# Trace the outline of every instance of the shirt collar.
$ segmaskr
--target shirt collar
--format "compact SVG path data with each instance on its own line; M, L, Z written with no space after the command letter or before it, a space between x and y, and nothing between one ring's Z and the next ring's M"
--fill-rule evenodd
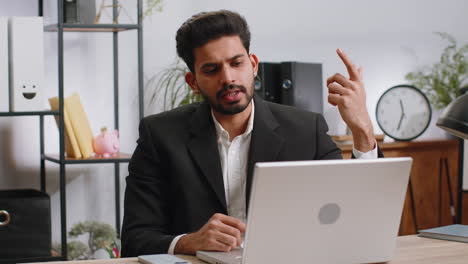
M218 140L222 138L223 137L227 138L228 141L229 139L229 135L228 133L217 120L214 115L213 109L211 107L211 113L213 121L214 122L217 134ZM249 135L252 131L253 130L254 114L255 108L254 104L254 100L251 100L252 108L251 107L251 112L246 129L244 133L239 136L245 136Z

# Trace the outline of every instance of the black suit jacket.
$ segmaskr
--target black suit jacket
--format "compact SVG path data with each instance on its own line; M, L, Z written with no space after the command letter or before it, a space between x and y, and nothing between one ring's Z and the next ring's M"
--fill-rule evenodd
M124 216L122 235L122 256L134 256L145 254L166 253L171 242L176 235L195 231L202 227L214 213L227 213L221 164L217 144L216 132L208 103L201 103L187 106L159 114L146 117L140 123L138 144L130 162L125 195ZM327 134L328 127L323 117L319 114L302 111L292 107L266 102L255 96L255 114L249 156L246 191L248 202L252 180L253 167L256 162L275 161L341 159L341 151Z

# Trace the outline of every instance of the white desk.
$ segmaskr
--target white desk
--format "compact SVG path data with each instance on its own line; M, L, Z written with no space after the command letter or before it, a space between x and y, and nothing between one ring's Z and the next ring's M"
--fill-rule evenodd
M396 253L394 259L387 264L468 264L468 243L455 242L418 237L418 236L413 235L411 236L406 236L398 237ZM45 262L48 264L138 264L137 258L124 258L120 259L94 260L82 261L52 262ZM201 264L206 263L192 256L178 255L180 257L192 262L192 264Z

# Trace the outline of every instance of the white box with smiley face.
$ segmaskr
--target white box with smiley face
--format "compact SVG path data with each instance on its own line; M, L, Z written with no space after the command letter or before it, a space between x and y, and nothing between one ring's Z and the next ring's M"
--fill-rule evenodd
M44 58L43 17L11 17L9 20L10 80L10 110L15 112L32 111L41 111L45 110L45 106L43 98L44 90Z
M9 80L8 59L8 17L0 17L0 112L8 112L9 106Z

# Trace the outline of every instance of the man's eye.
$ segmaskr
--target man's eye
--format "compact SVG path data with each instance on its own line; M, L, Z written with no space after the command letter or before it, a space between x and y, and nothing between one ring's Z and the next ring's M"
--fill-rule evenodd
M207 74L211 74L216 72L217 70L217 68L216 67L212 67L210 68L206 68L203 72Z
M236 61L231 64L234 66L240 66L242 63L242 61Z

